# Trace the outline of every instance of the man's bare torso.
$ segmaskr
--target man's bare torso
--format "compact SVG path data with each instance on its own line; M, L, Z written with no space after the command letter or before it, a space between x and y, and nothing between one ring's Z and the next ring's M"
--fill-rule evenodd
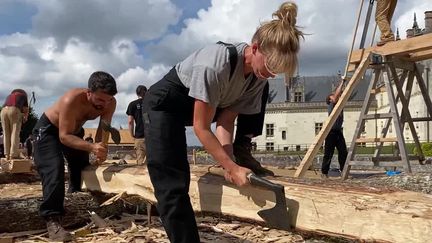
M102 115L107 110L99 110L93 107L93 105L88 101L87 96L87 89L72 89L66 93L52 106L48 108L45 112L45 114L51 122L53 124L57 127L59 127L60 119L60 111L67 111L62 113L65 114L61 119L70 119L71 121L75 121L75 130L77 133L87 120L93 120Z

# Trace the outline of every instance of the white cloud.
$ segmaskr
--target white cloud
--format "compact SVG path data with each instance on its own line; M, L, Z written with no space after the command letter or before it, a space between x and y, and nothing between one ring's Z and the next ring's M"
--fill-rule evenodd
M32 32L37 36L54 36L62 46L65 43L71 38L77 38L84 41L96 43L103 47L110 44L112 40L125 38L140 41L149 40L159 37L167 31L168 26L177 23L181 12L175 5L168 0L93 0L89 1L85 0L64 1L58 0L28 0L28 4L34 4L38 10L37 14L33 18L33 27Z
M136 85L144 85L148 88L154 83L160 79L170 69L166 65L153 65L150 69L146 70L139 66L132 68L130 68L120 75L117 79L118 90L128 90L131 92L135 92Z
M26 33L18 33L0 36L0 98L4 98L13 88L21 87L29 91L35 91L40 105L36 110L44 110L54 99L73 87L85 87L89 76L93 71L102 70L109 72L117 79L119 92L117 99L119 103L115 118L117 124L126 125L125 111L128 103L136 97L135 89L138 84L149 86L158 80L177 62L201 46L221 40L231 42L249 42L254 32L261 22L270 19L271 15L283 1L279 0L212 0L210 8L197 12L198 17L184 20L184 28L174 34L170 29L170 25L175 25L180 19L181 12L170 0L79 0L71 1L49 0L19 0L33 6L37 11L33 17L31 29ZM302 44L300 56L302 75L320 75L333 73L344 68L346 56L351 42L358 4L358 0L296 0L299 7L298 25L303 26L303 31L308 34ZM405 38L405 29L412 26L413 13L417 12L417 20L420 27L424 27L424 10L432 10L432 1L416 0L399 0L392 25L400 28L401 38ZM0 3L9 4L13 1L7 0ZM369 29L374 25L373 16ZM363 21L359 28L359 34L362 28Z

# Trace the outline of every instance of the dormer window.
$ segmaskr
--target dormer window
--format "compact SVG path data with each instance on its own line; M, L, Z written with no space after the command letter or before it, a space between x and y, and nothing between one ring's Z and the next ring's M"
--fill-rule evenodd
M302 92L295 92L294 95L294 102L302 102Z

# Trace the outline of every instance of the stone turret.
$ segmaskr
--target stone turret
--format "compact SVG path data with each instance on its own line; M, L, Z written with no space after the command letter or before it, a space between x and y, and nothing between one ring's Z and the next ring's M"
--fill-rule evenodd
M411 29L407 29L406 31L406 35L408 39L409 38L417 36L424 34L423 33L421 29L418 25L416 18L416 13L414 13L414 20L413 25Z
M426 11L425 14L425 25L424 34L431 33L432 33L432 11Z

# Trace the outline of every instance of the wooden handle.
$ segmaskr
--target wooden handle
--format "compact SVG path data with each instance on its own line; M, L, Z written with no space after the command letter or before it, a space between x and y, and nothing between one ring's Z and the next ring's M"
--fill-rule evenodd
M107 145L110 137L110 135L109 131L102 130L102 137L101 142L105 145Z
M211 166L208 168L208 172L210 172L212 174L224 177L224 175L225 171L224 171L223 167L219 166Z
M251 185L261 187L273 191L282 190L283 192L284 188L282 185L274 183L268 180L255 175L254 173L249 173L247 176L248 180L250 181Z

